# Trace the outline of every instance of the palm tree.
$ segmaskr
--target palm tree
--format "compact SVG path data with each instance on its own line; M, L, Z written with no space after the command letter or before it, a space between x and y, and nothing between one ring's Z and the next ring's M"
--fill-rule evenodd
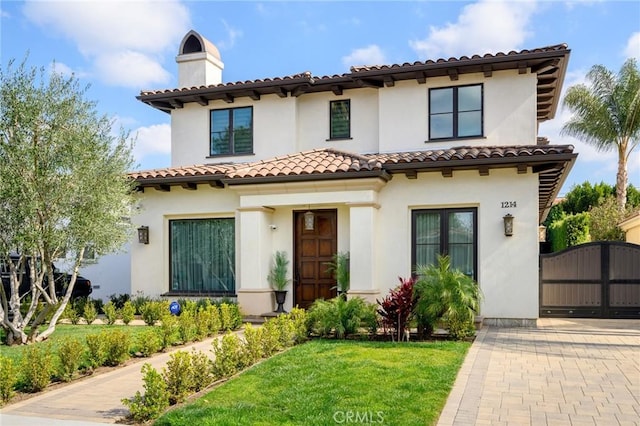
M640 73L635 59L630 58L623 64L617 76L601 65L594 65L586 76L590 84L589 88L583 84L576 85L569 88L564 99L564 106L568 107L574 114L562 129L561 134L575 136L594 146L601 151L618 150L618 167L616 179L616 194L618 209L624 212L626 204L627 180L627 162L631 153L638 145L640 133Z

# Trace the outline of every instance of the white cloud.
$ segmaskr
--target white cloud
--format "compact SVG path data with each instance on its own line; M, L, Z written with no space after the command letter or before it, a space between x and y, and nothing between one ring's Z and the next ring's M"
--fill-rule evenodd
M129 58L128 63L142 63L150 70L162 69L161 60L163 54L175 48L190 26L190 19L188 9L178 1L172 0L161 1L147 0L135 1L103 1L99 2L57 1L48 2L38 1L26 1L23 11L27 18L50 32L71 40L96 69L95 73L104 77L109 75L99 69L107 63L109 58ZM116 71L123 76L109 78L106 82L128 86L140 83L140 73L128 68ZM160 82L167 76L157 71L149 75L149 79L142 82L142 86ZM156 66L151 66L149 62L154 62ZM131 81L126 79L131 75Z
M220 19L223 25L227 34L227 40L218 41L217 47L221 49L229 49L233 48L237 39L243 35L243 32L234 28L227 23L224 19Z
M410 46L417 52L420 57L431 59L454 57L465 55L504 52L520 48L525 40L531 36L530 25L531 18L537 7L535 1L502 1L480 0L479 2L468 5L463 8L456 23L448 23L441 27L430 27L429 34L425 39L409 41Z
M355 49L348 55L343 57L342 61L345 67L349 67L353 65L379 65L385 63L385 55L379 46L374 44L363 48Z
M149 89L153 85L163 85L169 83L171 76L156 60L142 53L131 51L120 51L111 53L99 55L95 60L96 72L102 81L108 84L116 86L130 87L136 89Z
M131 134L135 141L133 152L136 162L142 163L144 158L151 155L162 154L170 154L171 150L171 129L170 124L158 124L144 127L140 127L133 131Z
M627 58L635 58L640 61L640 32L636 32L629 37L624 53Z
M74 70L67 65L61 62L52 62L49 66L49 73L55 73L60 74L65 77L69 77L73 76L77 78L83 78L88 76L87 72Z

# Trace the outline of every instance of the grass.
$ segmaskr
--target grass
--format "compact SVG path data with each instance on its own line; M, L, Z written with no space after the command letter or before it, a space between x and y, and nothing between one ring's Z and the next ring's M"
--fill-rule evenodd
M436 423L470 343L460 342L399 343L339 341L320 340L301 345L265 361L215 389L194 402L169 412L159 419L154 425L284 425L318 425L363 422L399 425L428 425Z
M50 346L55 353L58 346L63 339L70 338L75 338L84 342L85 335L99 333L104 330L111 330L120 329L130 334L133 343L135 344L135 336L145 330L147 326L125 326L113 325L109 326L103 325L76 325L58 324L54 333L45 341L40 344ZM14 359L17 363L26 347L25 345L20 345L8 346L4 344L0 344L0 355ZM0 329L0 341L4 341L4 330ZM131 351L135 353L135 346Z

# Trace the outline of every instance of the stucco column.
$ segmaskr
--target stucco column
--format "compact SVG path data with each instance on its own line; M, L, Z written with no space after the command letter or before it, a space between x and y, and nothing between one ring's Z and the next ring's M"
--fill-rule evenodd
M246 315L260 315L273 310L272 291L267 281L272 253L272 233L270 227L272 220L273 209L264 207L245 207L237 210L237 243L237 250L236 291L241 309Z
M375 304L375 300L380 295L376 265L377 243L377 231L376 226L379 204L367 202L365 203L346 203L349 207L350 239L350 289L347 295L360 297Z

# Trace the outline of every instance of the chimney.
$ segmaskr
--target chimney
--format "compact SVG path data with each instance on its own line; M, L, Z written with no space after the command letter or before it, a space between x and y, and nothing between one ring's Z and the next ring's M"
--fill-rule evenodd
M192 29L184 37L180 45L179 53L175 60L178 64L178 84L180 88L186 88L222 84L222 72L224 65L221 60L219 51L214 44L204 38Z

